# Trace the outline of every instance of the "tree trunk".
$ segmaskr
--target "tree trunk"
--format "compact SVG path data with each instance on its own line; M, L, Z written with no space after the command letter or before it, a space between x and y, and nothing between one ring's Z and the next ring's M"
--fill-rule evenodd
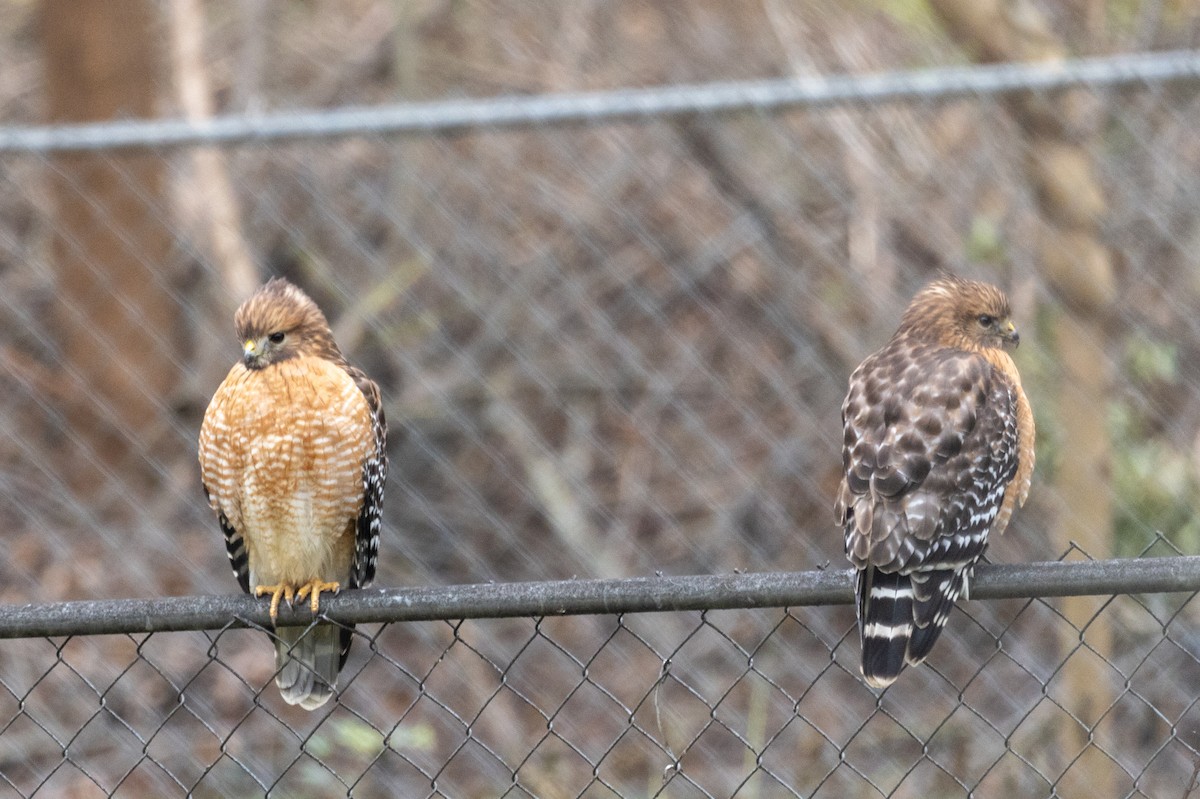
M62 365L73 399L69 401L64 469L74 487L100 505L130 502L129 491L153 486L155 471L148 455L156 431L168 425L171 395L182 370L176 332L181 312L172 290L171 259L172 238L166 222L165 162L154 152L66 153L54 156L50 171L55 213L52 253L58 288L51 332L61 350ZM41 26L49 121L54 124L152 116L155 108L161 37L154 0L43 0Z

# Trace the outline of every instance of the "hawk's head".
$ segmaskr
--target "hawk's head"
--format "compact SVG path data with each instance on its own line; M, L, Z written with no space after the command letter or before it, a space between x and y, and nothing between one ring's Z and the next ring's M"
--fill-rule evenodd
M978 351L991 348L1015 348L1019 343L1020 337L1012 318L1012 314L1007 296L998 288L990 284L964 279L951 275L944 275L926 286L916 294L906 310L902 319L899 334L971 351Z
M235 315L235 328L243 349L243 362L248 369L260 369L289 358L304 355L340 360L341 356L324 315L317 306L302 290L283 278L273 278L240 306Z

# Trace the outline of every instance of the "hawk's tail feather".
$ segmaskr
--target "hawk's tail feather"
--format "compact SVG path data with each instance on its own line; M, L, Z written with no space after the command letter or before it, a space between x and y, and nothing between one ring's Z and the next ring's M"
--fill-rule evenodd
M907 662L912 665L919 664L927 658L947 622L949 615L963 590L966 577L965 570L961 568L926 572L915 572L910 575L913 594L913 619L914 625L908 645Z
M869 566L857 572L858 614L862 656L862 674L871 687L882 688L891 684L906 665L918 665L929 655L966 583L967 571L964 567L907 574L882 572Z
M911 583L907 576L895 573L886 573L870 566L858 571L856 585L858 597L857 606L861 648L861 669L866 683L876 688L883 688L891 684L905 666L908 643L913 627L913 599Z
M305 627L280 627L275 630L276 668L275 682L287 704L299 705L309 711L324 705L333 694L338 675L348 654L353 629L324 623Z

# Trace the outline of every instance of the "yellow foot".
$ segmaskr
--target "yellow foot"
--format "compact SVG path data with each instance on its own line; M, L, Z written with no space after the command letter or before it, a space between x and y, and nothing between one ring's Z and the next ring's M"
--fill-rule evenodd
M290 606L293 601L295 594L295 589L289 584L281 583L276 585L261 585L256 587L254 593L256 597L261 597L268 594L272 595L269 610L269 615L273 625L276 621L281 598L286 598Z
M330 591L336 593L340 591L340 583L336 582L327 582L323 581L318 578L315 578L297 589L296 596L300 599L304 599L306 595L311 595L310 607L313 614L317 614L319 609L319 596L322 591Z

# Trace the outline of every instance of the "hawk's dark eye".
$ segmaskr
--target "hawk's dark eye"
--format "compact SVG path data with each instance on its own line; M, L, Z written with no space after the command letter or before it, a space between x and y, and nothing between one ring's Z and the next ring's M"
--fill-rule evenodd
M995 320L992 316L984 314L978 317L978 321L981 327L989 328L993 325Z
M269 342L276 345L280 344L284 341L285 337L285 332L273 332L268 337Z

